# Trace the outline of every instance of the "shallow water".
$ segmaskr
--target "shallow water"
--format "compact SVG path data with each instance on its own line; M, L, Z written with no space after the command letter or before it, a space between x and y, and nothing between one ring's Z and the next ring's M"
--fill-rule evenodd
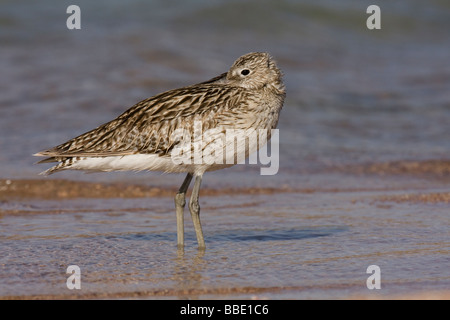
M1 295L9 296L69 297L72 293L86 298L111 297L134 297L221 298L226 297L255 298L341 298L356 294L377 296L408 293L418 291L448 289L450 279L448 269L448 204L410 204L376 201L383 192L320 192L312 194L286 193L274 195L202 197L203 221L207 246L206 251L197 251L191 222L187 223L186 249L182 253L175 247L176 233L170 198L150 199L106 199L47 201L29 201L30 208L16 214L3 216L0 224L3 253L0 261L2 280ZM367 266L376 264L382 269L381 292L371 292L366 288ZM78 265L81 270L81 290L75 293L67 289L65 270L70 265Z
M298 3L294 1L236 2L148 2L137 1L77 1L82 11L82 30L69 31L66 27L68 1L1 1L0 6L0 106L2 114L0 121L0 297L9 297L162 298L345 298L355 296L388 297L413 293L446 290L450 287L448 228L450 165L450 76L448 31L450 22L450 8L445 1L400 1L382 5L382 30L370 31L365 27L367 1L315 1ZM207 250L197 251L190 218L186 215L187 241L185 252L177 250L172 194L184 179L179 175L122 173L86 175L78 172L64 172L40 181L37 174L48 167L36 164L31 154L60 143L114 118L138 101L165 90L202 81L226 71L239 55L258 50L271 52L285 74L287 99L280 118L280 171L274 176L260 176L258 166L239 166L205 175L200 199ZM72 264L81 266L82 289L75 292L66 288L66 267ZM366 289L366 268L373 263L381 267L382 290Z

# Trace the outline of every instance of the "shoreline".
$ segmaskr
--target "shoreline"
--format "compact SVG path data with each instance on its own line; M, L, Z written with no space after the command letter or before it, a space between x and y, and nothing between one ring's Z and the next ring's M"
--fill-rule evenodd
M177 191L177 187L156 187L139 184L111 182L92 182L61 179L54 180L34 179L0 179L0 201L6 202L10 200L49 200L90 199L131 198L173 197ZM295 188L287 186L283 186L279 188L270 187L262 188L257 187L213 188L205 188L202 192L202 196L258 195L284 193L312 194L317 193L338 193L377 192L398 192L405 191L406 193L400 194L380 196L375 199L376 201L391 202L440 203L438 202L450 203L450 192L427 192L423 190L406 189L401 187L363 187L359 188L349 187L335 188L331 187L317 188Z
M411 202L419 202L432 203L439 202L450 203L450 192L434 192L429 186L419 191L417 185L413 187L407 183L408 179L422 179L427 182L436 183L436 189L443 189L450 180L450 160L427 160L425 161L400 161L334 166L324 169L319 172L312 172L307 175L313 178L317 174L335 174L358 179L383 178L393 178L400 177L407 180L405 184L395 185L379 185L355 184L349 185L344 182L340 185L308 185L304 187L297 187L287 184L276 187L241 186L235 187L226 186L217 188L205 186L202 190L202 196L239 195L255 195L285 193L296 193L305 194L316 193L363 192L382 191L391 192L406 191L401 195L386 195L378 198L377 201ZM173 197L178 189L177 185L157 187L129 181L119 182L95 182L79 180L39 178L35 179L26 179L1 178L0 183L0 201L17 200L55 200L85 198L132 198L155 197Z

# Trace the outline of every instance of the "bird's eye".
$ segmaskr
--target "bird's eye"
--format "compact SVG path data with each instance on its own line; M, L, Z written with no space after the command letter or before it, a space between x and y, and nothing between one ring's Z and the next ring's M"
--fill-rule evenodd
M241 74L245 76L249 74L250 72L251 71L247 69L243 69L241 72Z

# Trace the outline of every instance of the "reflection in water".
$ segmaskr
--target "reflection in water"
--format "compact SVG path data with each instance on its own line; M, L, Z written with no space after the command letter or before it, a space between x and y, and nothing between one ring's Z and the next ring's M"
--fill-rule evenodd
M175 288L179 294L178 298L183 299L198 299L199 297L191 294L192 289L199 289L203 287L202 282L202 271L207 261L204 261L205 249L197 249L196 253L188 256L185 252L184 248L177 248L177 255L174 262L173 271L173 277L175 281Z
M348 228L344 226L319 226L312 228L297 228L269 230L258 230L252 229L246 230L238 229L216 232L208 238L213 249L193 249L177 248L177 253L173 263L173 278L175 285L173 289L179 299L199 299L200 295L211 289L211 280L208 276L210 264L215 264L220 265L231 257L222 256L225 254L230 254L213 248L219 243L234 242L236 246L225 245L231 249L241 247L245 242L252 241L261 243L270 242L282 243L284 241L289 241L304 240L313 238L330 236L334 234L346 231ZM245 288L246 291L250 288L258 291L257 287L250 286ZM216 270L217 273L223 273L223 270ZM227 268L233 270L235 266ZM206 278L206 282L202 281Z
M211 240L222 241L267 241L298 240L319 237L328 236L340 232L346 231L348 227L342 226L323 226L325 227L303 228L273 229L255 230L257 229L234 229L215 233L211 238Z

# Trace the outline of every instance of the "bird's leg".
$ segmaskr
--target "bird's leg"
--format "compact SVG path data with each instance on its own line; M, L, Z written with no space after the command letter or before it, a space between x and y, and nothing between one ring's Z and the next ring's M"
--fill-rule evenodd
M200 207L198 202L199 192L200 187L202 180L202 176L196 176L191 196L189 203L189 207L196 235L199 249L205 249L205 243L200 220Z
M179 190L175 197L176 216L177 222L177 243L178 247L184 247L184 209L186 201L185 200L185 195L193 176L191 173L188 173Z

